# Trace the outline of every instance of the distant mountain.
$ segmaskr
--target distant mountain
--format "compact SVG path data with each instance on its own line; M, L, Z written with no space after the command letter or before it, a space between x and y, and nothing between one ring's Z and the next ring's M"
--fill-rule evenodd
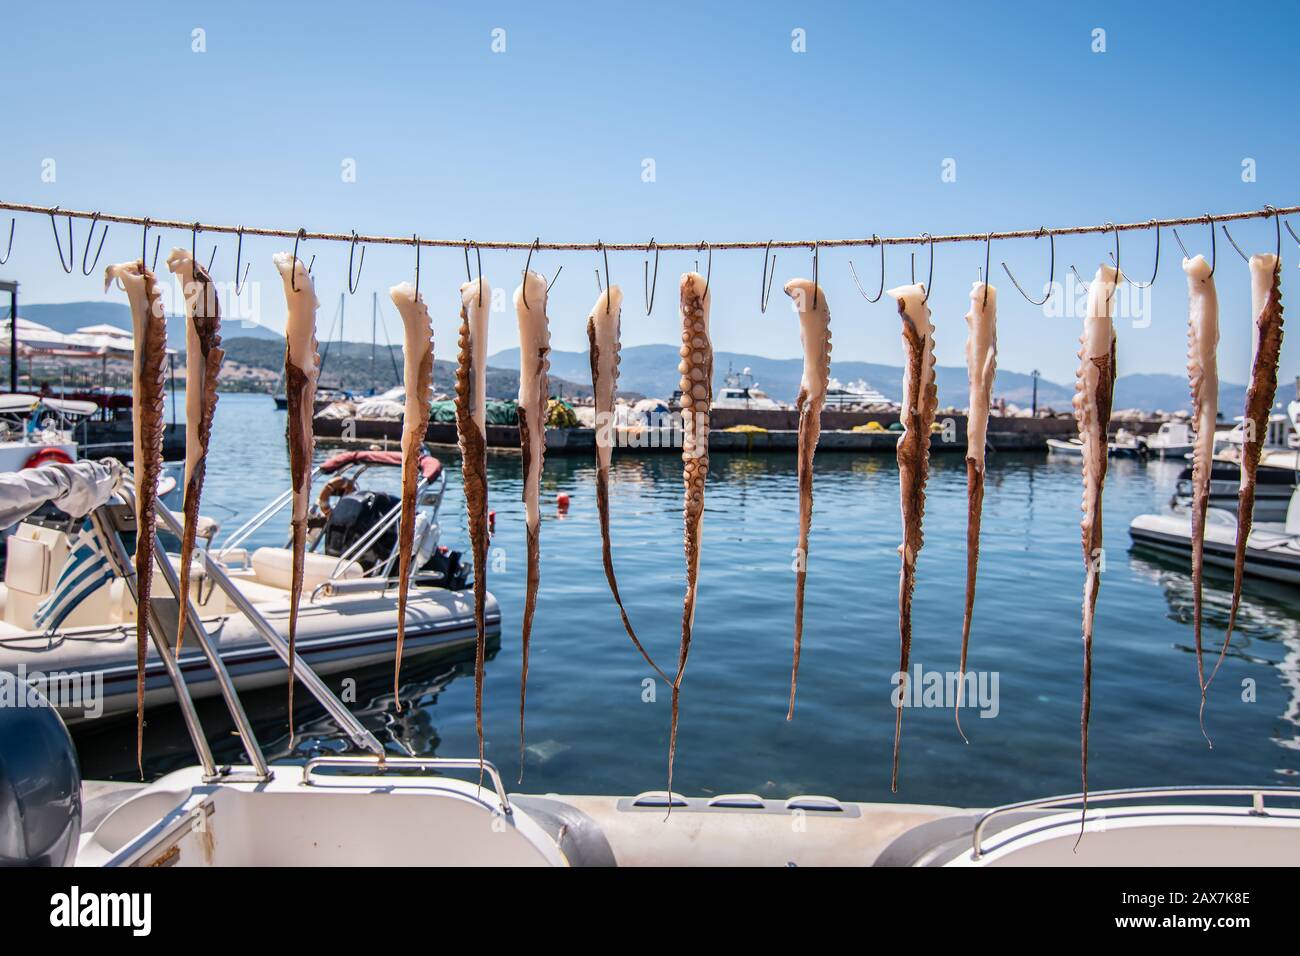
M678 348L670 345L625 346L621 352L619 388L667 398L678 385ZM793 402L797 395L802 372L802 359L773 359L751 354L717 351L714 360L716 390L722 386L729 366L734 372L749 368L762 389L778 400ZM1117 382L1115 408L1173 411L1190 408L1187 380L1173 374L1126 375ZM851 361L833 361L831 373L845 383L862 379L896 402L901 399L903 369L897 366ZM967 370L963 367L938 366L936 376L940 407L964 408L968 402ZM999 368L996 379L995 397L1025 408L1031 404L1033 388L1032 376ZM551 374L577 382L590 382L590 363L586 352L551 351ZM1068 412L1073 395L1073 382L1061 384L1040 378L1038 382L1038 405ZM1245 386L1221 382L1220 403L1226 410L1244 405ZM518 370L519 350L513 347L488 356L490 365Z
M62 333L71 333L82 327L106 324L130 331L131 323L129 308L125 303L108 301L89 301L65 303L25 304L20 301L19 310L21 318L44 325ZM262 326L241 321L227 321L223 331L223 337L230 338L239 337L259 339L283 343L283 336ZM182 317L169 315L167 325L168 340L172 347L183 347L184 329ZM0 318L7 318L9 310L7 303L0 311Z
M370 343L336 342L321 345L322 363L321 386L345 388L357 392L373 387L382 391L401 383L403 358L400 346L378 346L373 351ZM243 368L279 372L283 367L284 353L283 340L273 341L240 337L222 339L227 361ZM488 397L514 399L518 396L519 382L518 370L488 366L486 379ZM586 383L566 381L563 376L552 374L550 378L551 393L570 398L591 396L589 365ZM437 359L434 364L434 391L451 394L454 388L455 362Z

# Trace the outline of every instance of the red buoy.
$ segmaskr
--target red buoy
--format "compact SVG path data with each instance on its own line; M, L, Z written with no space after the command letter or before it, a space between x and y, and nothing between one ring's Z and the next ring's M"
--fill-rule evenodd
M570 496L566 493L559 493L557 497L557 508L561 513L565 513L568 511L570 503Z
M73 464L75 460L59 447L48 446L40 449L30 456L22 468L34 468L49 463Z

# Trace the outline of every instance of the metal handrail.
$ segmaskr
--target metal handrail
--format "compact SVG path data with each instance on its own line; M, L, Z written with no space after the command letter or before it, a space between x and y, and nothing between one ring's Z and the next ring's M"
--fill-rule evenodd
M369 730L365 728L302 658L300 654L294 654L295 676L348 735L354 744L379 755L384 755L384 748ZM221 563L206 550L199 550L208 575L253 625L268 645L288 665L290 658L287 642L229 577ZM179 537L183 531L180 522L170 510L159 502L157 516L170 532Z
M293 490L289 489L280 494L242 525L231 533L216 551L220 553L231 550L240 544L260 528L292 500ZM322 473L320 466L315 466L308 478L312 483Z
M1266 815L1264 800L1265 796L1300 800L1300 788L1232 786L1218 787L1169 787L1119 789L1093 792L1086 795L1088 804L1157 797L1250 796L1252 801L1250 811L1252 815ZM988 810L979 817L972 832L972 859L979 860L983 857L982 840L983 831L991 819L1008 813L1036 809L1050 809L1084 803L1084 794L1078 793L1072 795L1031 800L1005 805Z
M479 770L490 777L503 813L511 816L512 810L506 790L498 770L492 762L465 758L413 757L387 757L382 755L377 757L355 756L323 756L312 758L304 765L301 785L311 786L314 769L325 766L344 767L366 767L381 773L391 768L409 767L469 770Z

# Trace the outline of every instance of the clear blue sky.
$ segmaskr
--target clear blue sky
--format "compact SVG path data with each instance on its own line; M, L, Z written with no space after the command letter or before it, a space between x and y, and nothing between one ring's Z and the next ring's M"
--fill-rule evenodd
M1184 3L866 4L828 3L276 4L11 4L4 13L5 147L0 153L0 193L7 199L181 219L447 237L618 241L829 237L1020 228L1239 210L1300 202L1296 119L1298 7ZM1016 296L996 263L1006 257L1029 288L1045 281L1046 241L994 244L994 282L1003 288L999 364L1065 381L1073 375L1078 320L1046 317ZM716 252L713 259L714 347L780 356L799 355L796 323L786 307L759 314L760 252ZM833 311L835 356L899 364L902 350L890 299L868 306L852 287L843 251L825 252L820 275ZM1176 245L1167 234L1150 329L1119 325L1121 372L1183 372L1186 293ZM97 299L101 279L58 270L48 219L22 215L6 277L20 279L27 303ZM968 289L983 261L983 245L939 246L932 299L941 364L962 364ZM675 341L677 278L694 256L664 253L654 315L641 314L642 256L610 256L614 280L627 292L626 344ZM595 254L549 254L533 260L547 274L565 264L549 308L556 348L585 349L585 316L595 298ZM1247 269L1221 239L1222 377L1245 381L1250 343ZM432 308L439 357L451 356L462 253L425 252L421 287ZM412 277L410 249L370 248L359 293L349 304L348 338L369 338L369 292ZM269 257L283 242L246 240L268 326L282 327L284 302ZM347 246L311 243L325 324L346 281ZM1059 240L1058 279L1072 261L1089 277L1111 246L1109 237ZM524 255L500 252L483 258L488 281L514 290ZM1122 262L1140 279L1150 274L1152 235L1128 234ZM113 226L101 264L139 255L139 228ZM1257 221L1233 231L1250 252L1273 249L1273 225ZM811 272L807 252L780 252L776 282ZM496 315L491 350L517 344L514 316ZM1285 346L1282 381L1299 369L1300 333ZM1284 290L1295 281L1300 252L1286 235ZM907 253L890 251L888 283L907 280ZM229 279L234 241L222 238L215 276ZM858 251L864 283L875 284L876 254ZM1194 253L1209 246L1204 226L1183 233ZM190 52L193 28L206 30L207 53ZM791 52L792 29L806 30L807 53ZM1106 53L1091 52L1093 28L1106 29ZM491 52L492 29L506 30L506 53ZM41 181L43 159L57 160L57 182ZM657 181L641 182L642 159L655 159ZM343 159L356 159L357 182L342 182ZM1258 181L1243 183L1241 162L1255 159ZM956 160L956 182L940 181L945 158ZM189 243L189 234L167 233L163 246Z

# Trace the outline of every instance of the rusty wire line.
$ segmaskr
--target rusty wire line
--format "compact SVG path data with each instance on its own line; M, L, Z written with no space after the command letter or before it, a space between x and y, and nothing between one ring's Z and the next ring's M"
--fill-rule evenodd
M1035 238L1041 236L1079 235L1142 230L1210 222L1210 217L1203 215L1147 220L1139 222L953 234L808 240L775 240L654 243L656 249L676 251L749 249L869 247L875 245L913 245ZM201 231L299 240L400 245L413 245L415 240L410 237L308 231L304 228L289 229L197 223ZM459 249L472 245L481 250L614 251L644 251L648 248L642 241L617 243L419 239L422 246ZM101 222L146 225L158 229L191 230L196 222L64 209L60 207L0 201L0 210L84 219L95 217ZM1277 208L1270 207L1213 216L1214 223L1285 216L1300 212L1300 204Z

